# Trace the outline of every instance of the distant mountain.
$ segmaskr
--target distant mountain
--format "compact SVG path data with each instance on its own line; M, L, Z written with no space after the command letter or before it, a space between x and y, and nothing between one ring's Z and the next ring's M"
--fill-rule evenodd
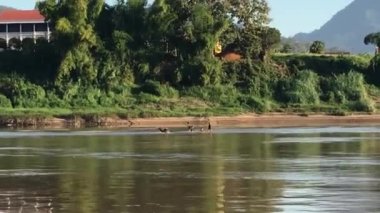
M327 47L345 50L355 53L374 52L374 47L364 45L363 41L365 36L370 33L380 31L380 0L355 0L345 8L337 13L335 16L324 25L321 28L310 33L300 33L294 36L295 40L306 42L311 42L315 40L320 40L325 42Z
M0 5L0 11L8 9L15 9L10 7Z

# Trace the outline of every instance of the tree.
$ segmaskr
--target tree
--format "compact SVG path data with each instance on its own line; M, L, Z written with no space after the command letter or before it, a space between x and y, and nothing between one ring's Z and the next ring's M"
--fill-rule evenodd
M379 56L380 47L380 32L376 32L378 33L371 33L365 36L364 41L364 42L366 45L371 44L375 45L376 49L375 51L375 55L371 60L372 69L377 71L380 60L380 54Z
M30 38L25 38L24 40L23 38L22 44L22 48L23 52L29 54L33 52L34 52L35 44L35 43L34 39Z
M61 85L65 82L79 82L89 84L105 85L118 84L117 79L121 79L125 76L137 83L143 82L148 78L162 82L169 82L175 85L205 85L219 83L222 75L222 61L215 57L213 51L216 44L221 43L223 47L232 47L240 53L250 59L265 58L268 52L277 42L279 32L266 26L269 21L268 14L269 8L266 0L193 0L189 1L167 0L155 0L151 6L147 7L147 0L117 0L115 5L104 4L104 0L46 0L38 3L38 7L43 15L49 20L54 30L52 44L59 57L57 66L56 79L57 85ZM133 78L130 77L133 72Z
M228 0L231 6L230 13L233 18L237 20L239 26L238 31L239 31L238 42L239 46L245 57L250 59L258 57L262 49L262 45L261 41L263 32L270 20L269 17L269 8L267 0Z
M281 39L281 43L282 47L280 48L280 52L287 53L308 53L310 48L311 43L297 41L292 38L288 38L282 37Z
M145 47L146 43L146 21L147 11L146 7L147 3L147 0L130 0L126 1L122 0L118 0L118 2L115 7L114 12L113 18L116 31L121 31L127 33L131 38L128 44L129 48L134 50L138 50Z
M282 53L290 53L294 51L294 50L293 46L289 43L283 43L281 48L280 51Z
M50 21L54 28L53 35L55 39L55 43L60 50L61 62L58 68L56 82L59 83L63 81L78 80L90 83L88 82L94 81L97 75L96 62L94 55L94 49L98 44L97 36L94 29L97 18L103 8L104 0L47 0L45 1L39 2L38 7L42 14Z
M5 39L0 38L0 49L5 50L7 49L7 43Z
M22 43L20 39L16 38L11 38L8 43L9 48L15 50L20 50L22 46Z
M275 28L273 28L267 27L269 28L264 28L261 32L261 47L260 58L263 62L264 61L266 60L267 52L271 50L275 45L280 44L281 40L281 34L279 30Z
M325 46L324 42L320 41L314 41L311 45L309 49L310 53L316 54L320 54L324 52Z
M174 30L172 25L174 21L176 21L178 17L174 12L170 6L165 0L155 0L148 13L147 17L148 27L147 25L148 37L149 41L156 47L158 48L157 51L162 52L168 52L168 35ZM164 49L164 51L161 50Z
M215 45L218 41L221 35L227 29L227 23L225 17L213 16L212 11L212 7L206 4L196 4L191 8L191 12L187 20L184 20L184 24L182 30L182 39L179 51L185 60L181 62L184 64L182 76L183 76L183 83L189 85L195 84L202 85L216 84L220 82L221 72L221 63L218 59L214 57L213 52Z
M364 41L365 45L372 44L376 46L376 54L378 53L380 46L380 32L376 32L378 33L371 33L365 36Z

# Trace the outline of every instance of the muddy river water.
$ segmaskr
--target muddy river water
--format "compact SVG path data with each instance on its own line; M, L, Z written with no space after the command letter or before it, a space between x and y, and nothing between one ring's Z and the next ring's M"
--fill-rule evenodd
M212 134L190 133L180 129L169 134L162 134L152 130L100 130L22 131L0 130L0 212L140 212L144 213L157 212L219 212L293 212L380 212L380 127L375 126L349 127L333 127L310 128L263 128L215 129Z

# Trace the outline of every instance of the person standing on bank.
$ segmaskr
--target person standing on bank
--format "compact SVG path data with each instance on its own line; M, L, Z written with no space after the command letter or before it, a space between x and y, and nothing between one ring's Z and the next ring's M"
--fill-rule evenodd
M211 132L212 130L211 122L209 120L208 127L208 131Z

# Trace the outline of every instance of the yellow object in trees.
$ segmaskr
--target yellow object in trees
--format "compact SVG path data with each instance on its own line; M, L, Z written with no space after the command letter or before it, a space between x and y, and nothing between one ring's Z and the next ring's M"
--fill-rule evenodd
M222 46L220 42L218 41L215 46L214 49L214 53L216 54L220 54L222 51Z

